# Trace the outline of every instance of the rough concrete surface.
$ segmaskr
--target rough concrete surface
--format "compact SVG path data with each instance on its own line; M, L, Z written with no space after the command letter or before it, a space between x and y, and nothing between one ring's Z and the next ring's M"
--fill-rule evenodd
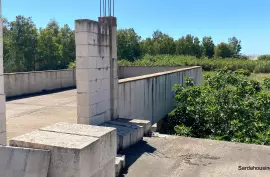
M51 155L50 151L44 150L30 149L24 148L20 148L4 146L0 146L0 177L47 177L50 159L50 155Z
M81 136L77 135L60 133L43 131L35 131L30 133L22 135L18 137L13 138L10 142L10 146L42 149L51 150L51 159L48 173L48 177L90 177L96 173L100 167L100 160L102 152L100 150L100 145L97 138L86 136Z
M126 155L126 166L129 167L122 176L129 177L210 177L214 177L218 176L223 177L270 177L270 170L238 170L239 166L245 167L246 166L264 167L266 166L270 167L269 161L270 157L270 147L266 146L242 144L236 143L199 139L182 137L164 136L161 138L157 137L145 138L143 142L123 151L122 154Z
M7 101L6 107L7 107L6 113L7 121L7 136L8 142L12 138L23 134L28 133L34 130L60 122L64 122L75 123L77 122L76 95L76 90L70 90L66 91L60 92L44 95L37 96Z

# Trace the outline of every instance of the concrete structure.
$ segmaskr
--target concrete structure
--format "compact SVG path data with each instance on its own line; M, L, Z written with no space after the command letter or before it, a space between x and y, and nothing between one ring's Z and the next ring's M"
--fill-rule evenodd
M42 93L44 91L51 91L64 89L71 88L76 88L76 70L68 69L66 70L56 70L36 71L28 72L8 73L4 73L4 87L6 97L13 97L32 94L38 93ZM188 68L186 67L150 67L138 66L134 67L124 66L120 66L118 69L118 77L122 79L126 78L133 77L160 72L168 71L183 68ZM111 60L112 64L117 65L115 58L114 60ZM116 74L117 70L113 69L111 74ZM115 69L115 66L111 67ZM114 97L117 98L117 95ZM80 62L81 60L77 61Z
M0 144L5 145L6 143L6 118L5 114L6 110L5 105L5 99L4 84L3 67L3 30L2 13L2 5L1 0L0 1Z
M172 88L174 84L184 84L184 77L192 77L196 85L201 85L202 81L202 68L197 66L188 68L174 70L136 77L124 79L119 80L119 111L120 109L119 116L121 118L134 119L149 120L152 124L156 123L163 118L170 112L173 110L176 103L174 97L174 93Z
M48 91L67 88L71 88L76 86L75 77L75 70L49 70L47 71L23 72L17 73L6 73L4 74L5 86L5 93L7 97L10 97L30 94L37 93L39 93L43 91Z
M155 73L169 71L179 69L188 68L185 66L156 66L158 67L152 66L120 66L118 67L119 71L119 75L118 75L120 79L122 79L127 78L140 76L145 75L153 74Z
M112 46L114 38L112 37L112 33L116 34L116 19L113 17L104 17L99 19L99 22L88 20L76 20L76 36L75 34L76 42L76 68L77 98L77 105L78 123L83 124L90 124L97 125L110 120L116 115L114 107L114 91L117 92L118 90L114 83L117 79L117 70L115 76L113 73L113 60L116 53L112 51L116 49L116 48ZM111 27L113 21L115 25Z
M66 177L70 176L83 177L114 177L115 175L116 140L116 130L112 128L100 127L84 125L62 123L46 127L41 129L12 139L10 142L10 146L21 147L30 147L40 149L51 150L51 159L49 167L48 177Z
M127 170L123 176L128 177L208 177L212 176L214 177L218 176L223 177L269 177L269 169L270 147L268 146L245 144L211 140L161 135L156 136L158 137L144 138L144 142L136 145L122 152L123 155L126 155L126 164ZM269 167L265 170L256 170L252 167ZM239 165L241 169L251 166L251 168L245 170L239 170Z
M47 177L50 159L50 151L46 150L42 150L23 148L10 147L4 146L0 146L0 176L3 177Z

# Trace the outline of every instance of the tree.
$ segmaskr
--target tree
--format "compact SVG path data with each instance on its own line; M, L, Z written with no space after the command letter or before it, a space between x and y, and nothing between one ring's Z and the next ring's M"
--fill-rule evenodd
M63 69L67 67L68 66L70 62L74 61L76 56L75 55L75 35L74 31L72 31L68 25L64 25L64 27L60 29L60 31L58 34L58 36L60 44L60 54L62 59L60 60L59 64L59 68Z
M162 31L156 30L158 31L154 31L152 38L155 52L155 54L175 54L175 43L173 38L168 35L161 32Z
M180 55L184 55L195 56L199 58L202 56L202 49L200 43L200 41L198 37L195 37L189 34L184 37L182 37L176 41L176 54Z
M229 45L231 49L232 52L232 56L234 57L238 57L240 56L241 48L242 50L241 44L241 40L239 40L235 37L231 37L233 38L229 38Z
M154 43L152 39L151 38L147 38L143 40L140 42L140 47L143 55L147 54L154 55L155 55L154 44L152 43Z
M232 57L233 54L232 53L230 45L223 42L219 44L215 47L215 57L222 58L227 58Z
M37 38L38 34L37 29L33 22L31 18L27 18L23 16L17 16L15 21L10 22L4 21L4 56L5 54L4 60L8 66L8 70L11 71L25 71L34 70L34 64L36 59L37 53Z
M203 54L205 57L212 58L214 56L215 50L215 46L213 41L211 37L204 37L202 41L202 46Z
M118 57L122 59L127 59L131 61L133 61L140 57L142 52L140 46L139 42L140 44L141 37L137 34L133 28L129 29L124 29L118 30L117 34L118 48Z
M58 25L53 19L47 26L45 29L40 29L40 33L38 37L38 60L37 62L38 66L37 66L39 70L56 69L58 69L62 59L62 54L59 36L58 35L60 30Z
M192 46L193 50L192 55L198 57L196 58L201 58L202 56L202 49L200 43L200 41L198 37L195 37L193 43L193 48Z

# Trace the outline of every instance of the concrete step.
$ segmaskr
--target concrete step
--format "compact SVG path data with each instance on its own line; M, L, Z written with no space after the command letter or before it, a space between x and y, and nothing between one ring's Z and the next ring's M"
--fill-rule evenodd
M133 145L142 140L145 132L145 128L148 128L148 121L147 124L145 126L139 125L143 122L139 123L133 123L137 121L132 120L128 120L119 119L111 121L105 123L99 126L102 126L116 128L117 130L117 138L118 150L126 149L127 148Z
M125 155L117 155L115 159L115 165L116 177L118 177L121 173L125 167Z
M151 122L147 120L130 119L128 119L120 118L116 120L126 122L128 122L132 124L143 126L144 130L144 134L145 136L149 135L149 134L151 131Z

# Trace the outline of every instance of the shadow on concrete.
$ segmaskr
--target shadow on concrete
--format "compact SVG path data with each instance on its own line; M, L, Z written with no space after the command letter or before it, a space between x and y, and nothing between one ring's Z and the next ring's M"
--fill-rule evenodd
M139 157L140 157L144 154L149 154L154 153L157 149L151 146L145 141L142 141L134 145L127 149L120 151L119 154L124 155L125 155L125 158L126 168L124 169L119 177L124 177L124 175L128 173L128 170L131 165L136 162Z
M42 90L42 92L27 94L20 95L16 96L11 96L6 98L6 101L10 101L14 100L27 98L32 97L40 96L54 93L66 91L76 89L76 87L66 87L68 88L63 88L51 90Z

